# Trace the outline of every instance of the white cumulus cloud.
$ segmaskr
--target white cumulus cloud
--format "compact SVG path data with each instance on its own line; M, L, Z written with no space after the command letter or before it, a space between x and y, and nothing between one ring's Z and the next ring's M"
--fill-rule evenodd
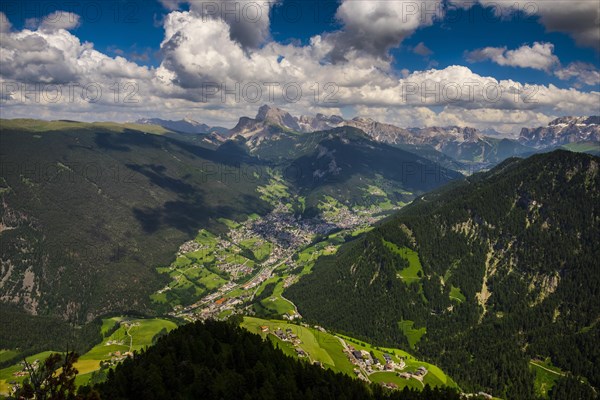
M266 42L270 39L270 16L271 8L277 4L277 0L262 1L250 0L160 0L161 4L166 8L172 11L178 10L181 4L188 4L190 12L195 16L200 18L203 22L216 21L224 21L229 27L228 31L231 39L239 43L245 48L257 48Z
M38 29L46 31L53 31L63 29L68 30L72 30L80 26L81 19L79 15L71 12L61 11L55 11L40 19L36 18L30 18L26 20L26 26L32 29Z
M513 50L508 50L507 47L487 47L471 51L466 53L466 57L469 62L477 62L489 60L499 65L504 66L527 68L531 68L541 70L548 71L560 62L557 56L553 54L554 49L554 45L550 43L543 43L535 42L531 46L525 45Z
M347 59L348 52L363 52L376 57L384 58L388 56L388 51L393 48L399 46L404 39L414 33L418 28L431 25L435 19L443 14L442 2L426 0L420 2L400 0L382 1L363 1L343 0L336 13L336 17L343 25L342 30L327 35L326 38L334 44L329 58L334 62Z
M386 26L395 9L377 6L370 11L375 18L381 10L381 27L369 26L357 16L345 16L347 23L340 32L364 29L368 44L353 43L342 52L344 58L330 63L331 54L340 49L340 42L331 38L331 32L313 36L306 45L278 43L269 39L257 47L242 43L233 33L234 25L223 18L207 17L197 10L170 12L164 20L165 35L161 45L162 63L156 68L141 66L121 56L111 57L95 49L92 43L83 42L66 28L48 29L40 24L34 29L11 30L8 20L2 26L9 26L0 37L0 83L47 83L58 84L99 82L106 92L99 102L69 101L64 95L61 101L36 102L23 92L4 93L0 102L3 115L95 120L131 120L148 116L175 119L190 115L206 123L232 126L240 115L253 115L262 103L274 103L289 109L293 114L336 113L351 108L364 115L381 115L381 119L403 126L468 125L484 128L491 126L498 130L518 129L525 122L542 121L558 115L582 115L595 113L600 100L600 92L558 88L553 85L530 86L515 80L502 80L476 74L467 67L457 65L439 69L396 72L386 52L414 29L432 20L413 20L404 28ZM514 50L502 49L498 56L507 62L521 63L525 52L541 55L535 66L544 70L543 58L553 60L552 51L544 53L547 43ZM121 82L136 84L138 101L130 104L113 100L112 84ZM281 96L286 84L300 88L302 95L292 101ZM230 91L224 96L220 93L206 99L206 86L213 82ZM262 87L262 97L254 101L245 96L244 87ZM570 80L581 66L569 65L558 75Z
M591 86L596 86L600 85L600 72L597 67L590 63L578 62L573 62L568 65L555 70L554 74L561 80L568 80L575 79L580 84Z

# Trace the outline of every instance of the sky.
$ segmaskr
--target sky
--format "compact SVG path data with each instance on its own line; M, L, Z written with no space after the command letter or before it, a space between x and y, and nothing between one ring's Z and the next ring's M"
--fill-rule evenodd
M460 125L516 133L524 126L541 126L562 115L600 115L600 2L593 0L552 1L476 0L411 1L405 0L185 0L6 0L0 3L0 113L2 118L75 119L89 121L134 121L140 118L192 119L212 125L232 127L241 115L254 116L262 103L280 107L295 115L338 114L347 118L363 116L405 127Z

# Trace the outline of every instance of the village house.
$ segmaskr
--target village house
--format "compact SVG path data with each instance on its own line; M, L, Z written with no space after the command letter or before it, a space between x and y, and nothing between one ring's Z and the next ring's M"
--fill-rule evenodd
M388 383L382 382L381 385L386 388L391 389L398 389L398 386L394 383L390 382Z

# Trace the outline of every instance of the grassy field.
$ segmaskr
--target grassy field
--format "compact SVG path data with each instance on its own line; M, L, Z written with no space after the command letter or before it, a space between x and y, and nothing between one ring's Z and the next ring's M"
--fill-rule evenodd
M283 353L291 357L297 357L297 354L292 344L288 342L285 342L273 335L268 335L268 338L275 347L280 349Z
M447 386L457 387L455 382L436 366L419 360L410 354L400 349L375 347L368 343L343 335L324 332L312 327L301 326L278 320L268 320L250 317L245 317L241 326L250 331L270 340L287 354L296 357L296 351L291 343L282 341L270 333L280 328L284 331L289 328L301 341L299 347L307 353L310 361L319 361L327 368L355 377L354 366L343 352L343 345L341 339L358 350L365 350L371 352L383 363L383 354L389 354L395 362L399 363L402 358L406 364L405 371L413 372L423 365L429 371L422 382L434 386ZM424 384L412 378L408 380L397 377L395 373L385 372L377 372L369 375L373 382L394 382L400 387L408 386L422 389ZM268 326L269 332L262 332L261 327Z
M291 315L296 311L293 303L281 296L284 290L284 280L291 275L287 272L288 267L287 264L283 264L274 271L277 275L263 282L256 292L256 296L260 296L265 288L269 284L276 283L273 293L259 303L259 308L271 316L282 316L286 314ZM296 266L303 269L296 275L299 277L310 273L315 264L315 261L321 256L334 254L344 240L336 234L332 234L326 239L310 246L297 253ZM265 314L259 314L259 316L265 316Z
M423 274L422 266L418 256L417 252L405 247L400 248L395 244L389 241L383 240L384 245L393 252L399 255L403 258L409 262L409 266L403 269L398 272L398 277L408 284L417 283L419 282Z
M402 358L406 364L404 371L411 372L415 371L422 366L427 367L428 373L423 380L424 384L428 384L431 386L444 386L458 387L456 383L438 367L432 364L419 360L407 352L399 349L378 347L374 347L369 344L352 338L347 336L338 334L337 336L343 338L354 347L359 350L365 350L374 353L376 357L383 361L383 353L391 355L393 360L398 363ZM395 381L385 381L396 383ZM422 389L422 384L418 386ZM408 382L413 381L411 378ZM384 375L379 379L383 379ZM408 381L404 380L405 384Z
M110 335L105 337L103 341L81 356L75 366L80 371L76 381L78 385L86 384L93 372L100 368L100 361L111 360L111 355L118 351L122 353L129 351L138 351L152 344L153 337L163 330L169 331L178 327L174 322L163 319L129 319L122 317L112 317L114 318L103 319L103 327L116 323L120 324L119 328Z
M76 379L76 385L86 384L94 372L100 369L100 362L110 360L115 352L124 353L128 351L138 351L152 344L153 338L164 329L167 332L178 327L174 322L163 319L129 319L125 317L104 318L101 330L104 337L103 341L81 356L75 366L79 373ZM17 377L12 374L22 370L22 366L18 363L0 370L0 393L7 393L9 381L21 382L25 377ZM36 359L42 361L55 351L47 351L27 357L27 361L32 362ZM119 328L108 336L105 334L113 328L115 324L120 324Z
M95 360L106 360L109 352L113 352L117 350L124 351L130 351L139 350L147 346L152 344L153 337L164 328L168 331L173 330L177 326L174 322L163 319L129 319L122 317L115 317L103 320L103 324L106 320L121 323L118 329L89 351L80 357L80 360L92 359ZM108 342L119 343L117 344L107 345Z
M536 360L531 360L529 366L531 370L535 372L535 379L534 386L536 395L543 397L547 397L549 391L554 385L557 379L565 374L558 368L552 365L549 359L544 361Z
M421 390L425 386L422 382L414 378L407 379L399 377L396 373L392 372L378 372L370 375L371 381L377 383L393 383L397 385L399 389L403 389L405 387Z
M308 247L297 253L297 264L303 267L303 270L297 275L300 277L311 273L317 259L321 256L335 254L340 246L344 241L343 237L339 235L339 232L331 235L325 240Z
M290 315L294 313L295 309L292 303L285 299L277 296L273 296L261 301L261 305L266 309L272 313L282 316L286 314Z
M422 336L426 334L426 327L418 328L414 328L414 322L409 320L404 320L397 323L399 327L406 337L409 343L410 347L414 349L415 345L419 342Z
M111 318L105 318L102 320L101 333L101 334L103 338L107 336L108 332L109 332L117 326L122 318L120 317L115 317Z
M406 248L401 248L399 254L404 258L409 261L409 267L405 268L399 272L399 276L407 283L410 284L418 282L421 278L423 273L422 266L418 257L418 253L410 249Z
M260 198L265 201L275 206L283 199L292 197L288 191L288 187L284 183L281 177L276 176L270 180L268 185L262 186L257 187L257 190L260 194Z
M460 288L452 286L450 292L449 296L451 300L453 300L457 301L461 303L465 301L467 299L466 298L460 289Z
M15 350L0 350L0 362L2 362L10 359L13 358L19 354L19 352Z
M370 344L356 339L349 336L340 334L335 335L345 340L348 344L353 346L358 350L365 350L369 352L373 352L378 359L383 360L383 354L389 354L395 362L400 362L401 359L404 359L406 363L410 360L417 361L412 355L405 351L400 349L388 348L374 346Z
M269 326L269 332L273 332L279 328L283 330L290 329L302 342L299 346L308 354L311 361L320 361L327 368L354 375L352 371L354 367L342 352L343 348L341 342L335 336L325 333L313 328L309 328L276 320L267 320L249 317L245 317L242 326L251 332L260 334L264 339L269 334L261 331L261 326ZM282 341L275 337L273 337L280 348L290 355L296 356L296 353L290 343Z
M356 237L364 233L371 231L371 230L375 228L372 226L368 226L360 228L359 228L353 231L352 231L351 235L352 237Z
M322 215L325 220L335 220L338 216L340 210L347 207L334 198L330 196L324 196L317 206L317 208L321 211Z
M276 283L281 278L277 276L274 276L262 282L258 289L257 288L256 295L257 297L261 295L263 292L266 286L272 283Z
M241 247L251 251L256 259L257 261L262 261L268 258L271 253L273 246L271 243L265 240L258 237L250 237L240 242L239 245Z
M257 291L256 296L260 296L268 284L276 283L272 293L269 297L261 300L260 305L269 315L274 314L281 316L286 314L290 315L295 313L295 307L291 302L281 296L284 290L283 286L284 282L282 278L276 276L263 282ZM284 275L285 278L287 275Z
M13 375L13 374L23 370L23 367L18 363L8 367L0 370L0 394L7 394L10 386L9 383L13 381L18 383L23 381L24 377L17 377ZM41 362L51 354L56 351L45 351L25 358L29 363L33 363L35 360L39 360Z
M367 187L362 190L364 190L370 195L372 196L387 197L386 193L380 188L376 186L372 185L368 185Z
M582 142L578 143L571 143L561 146L565 149L575 152L583 152L596 153L600 153L600 144L593 142Z
M217 220L225 225L230 229L236 229L241 226L240 225L240 224L232 220L225 218L218 218Z

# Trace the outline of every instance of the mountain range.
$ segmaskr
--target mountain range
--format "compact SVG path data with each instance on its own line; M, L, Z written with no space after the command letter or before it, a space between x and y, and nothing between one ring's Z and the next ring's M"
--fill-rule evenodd
M547 127L529 128L523 128L520 133L519 142L531 147L540 148L555 147L580 142L600 142L600 116L592 116L590 117L564 117L558 118L550 122Z
M583 117L561 117L550 122L547 127L523 128L517 140L502 136L496 132L482 131L475 128L454 126L418 128L402 128L391 124L379 122L370 118L358 117L348 120L338 115L294 116L285 110L267 105L262 105L254 118L241 117L237 125L227 132L221 130L217 131L223 140L229 137L241 136L248 141L248 146L252 149L267 139L277 138L279 134L287 132L306 133L328 130L345 126L360 129L375 141L401 147L410 151L422 151L423 155L450 168L472 170L487 168L509 157L521 155L525 156L538 152L576 143L588 143L590 147L586 151L596 153L600 151L600 131L599 116ZM170 129L173 125L156 121L157 124ZM452 158L453 163L446 160L441 155ZM210 129L206 126L203 131L197 133L206 133ZM428 156L424 150L429 150Z
M522 131L520 140L492 138L471 127L403 128L363 118L346 119L336 116L295 117L280 109L263 105L254 118L242 117L233 129L223 132L194 121L141 120L137 123L83 123L74 121L2 120L0 126L0 205L2 252L0 259L0 313L11 317L0 328L0 343L25 354L70 345L82 350L98 342L104 316L117 313L192 318L195 304L208 298L207 309L235 294L236 312L263 313L265 318L291 316L272 301L280 299L305 321L382 346L404 348L445 369L466 392L484 391L506 398L533 398L540 394L530 363L551 361L560 372L556 386L576 385L585 393L600 385L597 343L600 305L596 296L600 282L595 265L598 253L599 158L553 148L593 153L598 149L598 117L556 119L548 127ZM474 169L494 165L488 172L472 173ZM246 271L246 277L236 276L238 266Z
M216 133L222 135L226 135L229 130L227 128L219 127L212 127L189 118L185 118L182 120L166 120L158 118L143 118L145 119L140 119L135 122L136 124L145 125L156 125L161 126L169 130L182 133L193 134L201 134Z
M195 121L142 120L140 124L80 123L69 121L46 122L31 120L3 121L1 134L3 162L15 168L2 168L2 203L4 260L16 264L3 282L2 301L19 306L32 314L65 315L73 300L64 295L66 279L53 271L70 274L80 287L90 287L90 291L77 294L78 320L89 320L105 310L132 304L141 309L147 306L124 284L126 295L108 286L111 267L140 278L146 262L165 260L181 240L220 217L272 209L280 201L303 205L295 211L313 217L322 214L322 202L329 198L347 207L396 207L452 180L460 179L465 167L463 153L493 148L487 159L499 160L515 152L534 150L508 139L492 139L471 128L448 127L444 128L405 129L363 118L347 120L337 116L294 117L280 109L263 105L254 118L242 117L236 127L222 135ZM580 118L566 117L554 121L547 127L521 133L522 142L540 147L582 140L598 145L598 117ZM52 254L53 243L86 243L94 248L93 253L72 249L68 269L58 254ZM269 184L274 176L282 176L286 189L285 197L267 199L256 188ZM17 243L26 237L37 238L28 241L31 253L40 255L43 263L16 262ZM33 166L45 165L44 174L22 162L28 154L36 154ZM96 268L88 254L101 259L108 268ZM101 275L106 277L107 286L91 287ZM87 264L91 274L78 274L81 263ZM253 170L256 177L249 178L242 173L244 169ZM159 283L147 276L148 288ZM55 277L41 283L45 274ZM95 217L84 217L93 209Z

